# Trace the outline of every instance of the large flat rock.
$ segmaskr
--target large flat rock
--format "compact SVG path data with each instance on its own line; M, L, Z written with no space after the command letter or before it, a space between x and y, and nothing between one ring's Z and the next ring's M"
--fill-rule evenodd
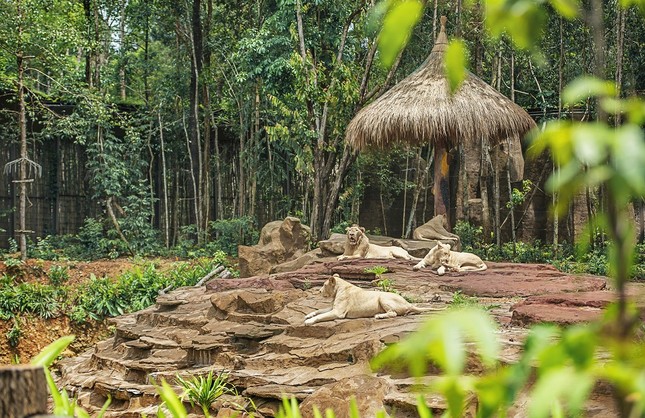
M259 411L266 415L273 415L283 394L291 394L303 402L303 416L310 417L313 404L334 407L342 417L347 411L341 407L354 391L362 416L373 416L375 410L383 408L390 414L414 417L414 386L405 374L394 376L372 373L368 362L387 345L400 340L418 328L434 312L379 320L368 318L324 322L305 327L304 318L307 313L329 306L331 302L320 295L319 286L334 273L359 286L374 289L378 279L388 279L391 287L423 307L447 307L457 292L477 298L483 304L494 306L490 311L500 324L501 362L508 363L518 359L527 324L546 321L567 324L596 318L603 307L612 300L612 293L606 289L606 279L598 277L566 275L549 266L530 264L488 263L489 269L483 272L436 274L429 270L413 271L414 261L383 259L362 259L337 261L335 257L315 257L311 263L294 271L263 275L240 279L215 279L201 287L179 289L159 297L158 304L142 311L113 319L115 336L98 344L79 357L64 360L62 368L62 384L79 396L79 401L91 411L97 411L109 394L119 400L105 417L136 416L141 413L155 415L151 407L158 399L151 382L164 378L172 383L177 375L186 377L227 370L231 381L244 395L252 397ZM426 399L438 415L445 406L442 399ZM378 265L388 270L380 278L370 270ZM475 362L467 367L474 372L482 368ZM432 379L436 370L429 369L428 379Z

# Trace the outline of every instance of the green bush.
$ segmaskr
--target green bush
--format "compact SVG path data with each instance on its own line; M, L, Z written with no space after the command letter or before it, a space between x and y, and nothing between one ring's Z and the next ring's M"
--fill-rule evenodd
M249 216L229 219L222 219L209 223L210 234L214 237L214 241L216 248L232 256L237 256L238 252L238 245L252 245L258 242L260 232L255 225L254 221Z
M69 316L74 322L81 323L89 319L98 320L140 310L154 304L160 290L170 287L192 286L219 264L224 263L225 255L220 251L213 259L200 259L193 263L182 262L177 264L167 272L160 273L152 263L148 263L113 279L91 277L90 281L77 289L72 299L72 308Z
M6 333L6 337L10 346L15 348L19 343L19 341L22 335L21 323L19 318L14 317L13 324L12 328Z
M482 226L476 227L472 225L466 221L458 220L455 226L453 232L460 237L461 242L463 251L471 252L482 247L483 241L483 230Z
M59 286L68 280L69 278L68 268L66 266L54 265L49 269L48 275L51 284L55 286Z

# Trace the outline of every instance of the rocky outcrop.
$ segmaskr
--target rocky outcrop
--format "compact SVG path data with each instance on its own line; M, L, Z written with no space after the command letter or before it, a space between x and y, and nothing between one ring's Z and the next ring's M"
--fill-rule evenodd
M379 409L400 417L417 417L414 386L419 382L403 373L371 372L368 361L388 344L399 341L418 327L433 312L381 320L367 318L326 322L304 327L304 316L311 311L329 306L330 301L320 297L319 287L333 272L359 286L373 288L374 273L366 272L370 267L387 266L388 272L383 274L397 291L422 306L444 307L452 300L455 292L473 296L486 306L500 325L501 362L517 361L526 329L524 324L544 319L523 320L526 307L539 306L543 312L556 312L552 307L558 304L569 308L545 319L553 322L568 323L590 311L596 312L613 295L605 288L605 280L599 277L566 275L549 266L489 263L485 272L434 274L429 270L412 271L413 261L364 259L339 261L329 256L295 271L237 279L216 279L201 287L179 289L158 298L156 305L142 311L113 319L115 335L80 356L63 361L61 383L79 398L81 404L91 410L98 410L109 394L114 399L106 417L137 417L141 414L155 415L159 400L152 382L164 378L173 385L177 375L185 377L225 371L241 394L252 399L260 415L271 416L275 414L283 396L292 396L302 402L303 417L311 417L314 404L321 410L331 406L339 417L347 416L347 399L354 394L361 416L370 417ZM610 394L594 393L594 407L612 416ZM427 405L438 415L445 409L445 401L438 396L426 396ZM223 401L216 405L222 415L231 413L231 406ZM482 366L474 363L467 368L476 373ZM515 416L526 415L520 403ZM427 378L431 380L437 371L430 369Z
M262 228L258 244L253 246L238 246L240 277L247 277L270 272L273 266L296 259L304 254L309 250L310 238L310 227L301 224L299 218L288 217L281 221L269 222Z

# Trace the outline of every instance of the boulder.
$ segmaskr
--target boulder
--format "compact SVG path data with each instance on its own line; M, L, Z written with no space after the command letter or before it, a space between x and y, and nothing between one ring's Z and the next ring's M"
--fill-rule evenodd
M301 224L299 218L288 217L281 221L275 221L268 223L262 228L258 244L253 246L238 246L240 277L247 277L270 272L273 266L296 259L304 254L309 250L310 238L310 227Z
M382 379L368 375L359 375L340 380L335 383L323 386L308 397L300 406L303 416L308 417L314 417L313 411L315 406L322 414L328 408L333 410L336 418L348 418L351 416L350 411L350 398L354 398L359 411L363 417L377 417L377 412L386 410L384 403L385 396L393 390L392 385Z

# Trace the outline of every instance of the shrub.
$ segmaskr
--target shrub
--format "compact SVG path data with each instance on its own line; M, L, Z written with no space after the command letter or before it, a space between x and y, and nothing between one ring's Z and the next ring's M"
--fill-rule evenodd
M214 241L216 248L232 256L237 256L238 252L238 245L251 245L257 243L259 238L259 231L255 225L254 221L249 217L238 217L240 218L222 219L209 223L210 234L215 237Z
M481 247L483 243L483 230L482 226L476 227L472 225L466 221L459 220L456 224L453 232L460 237L461 242L463 251L472 251L476 249Z
M69 278L68 268L66 266L54 265L49 269L48 276L52 285L56 286L60 286L62 283L66 282Z
M199 405L207 418L210 416L209 411L211 404L223 394L231 394L238 395L234 387L227 383L228 374L222 372L214 376L212 369L206 377L202 376L194 377L190 380L186 380L177 375L176 379L178 384L184 388L183 396L188 398L192 406Z
M20 337L22 336L22 332L20 319L14 317L13 324L12 328L6 333L6 337L10 346L15 348L19 343Z

